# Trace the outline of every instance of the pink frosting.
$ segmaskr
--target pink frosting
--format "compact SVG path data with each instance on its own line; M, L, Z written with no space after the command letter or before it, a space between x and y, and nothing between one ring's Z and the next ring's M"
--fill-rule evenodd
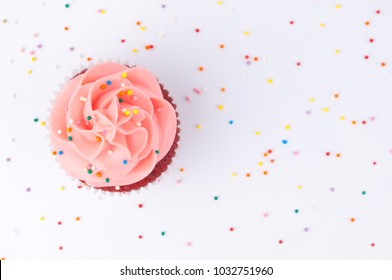
M68 82L61 90L52 110L50 120L52 149L57 152L57 157L61 165L69 175L76 179L84 180L87 184L93 187L118 186L132 184L141 180L148 176L157 164L169 151L175 138L177 127L177 120L175 111L171 104L164 99L160 86L155 77L148 71L140 67L129 67L115 63L102 63L94 66Z

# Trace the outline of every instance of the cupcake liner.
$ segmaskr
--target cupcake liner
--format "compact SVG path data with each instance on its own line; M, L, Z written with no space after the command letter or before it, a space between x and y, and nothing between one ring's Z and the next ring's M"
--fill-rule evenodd
M169 93L165 88L163 84L159 83L164 99L170 103L174 109L177 119L177 128L175 138L169 152L157 163L152 172L143 179L135 183L127 185L117 186L94 187L90 186L84 181L73 177L65 172L68 177L78 182L85 190L94 190L94 193L107 195L108 193L112 196L117 195L130 195L132 191L140 194L141 190L148 191L149 186L158 184L157 179L168 173L168 170L176 154L176 150L180 139L180 122L178 118L179 114L176 110L177 107ZM87 68L82 66L78 69L74 70L70 78L66 76L64 83L59 85L59 91L55 93L55 99L50 101L51 107L47 109L50 113L63 86L72 79L81 74L87 71L87 69L95 64L90 62ZM46 126L49 130L48 137L50 145L50 127ZM123 64L131 68L135 66L128 66L128 62ZM61 168L62 168L58 161L56 156L56 161ZM98 63L104 62L102 60Z

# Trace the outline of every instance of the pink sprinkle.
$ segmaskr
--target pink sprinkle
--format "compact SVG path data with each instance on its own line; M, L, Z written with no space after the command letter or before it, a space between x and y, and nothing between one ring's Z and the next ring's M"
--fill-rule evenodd
M201 94L202 93L199 89L195 88L192 90L197 94Z
M297 156L299 153L299 151L294 151L293 154L295 156Z
M189 96L185 96L185 100L188 102L190 102L190 100L191 100Z
M264 218L268 218L269 217L269 213L264 213L263 216Z
M192 246L192 242L187 242L186 245L187 246L189 247Z

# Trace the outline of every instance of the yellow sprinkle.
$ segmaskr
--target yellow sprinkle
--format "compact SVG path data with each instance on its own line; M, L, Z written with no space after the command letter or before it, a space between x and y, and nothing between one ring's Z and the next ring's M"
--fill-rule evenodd
M105 14L106 12L106 10L102 9L100 11L101 14Z
M218 1L218 3L217 1L218 5L222 5L223 3L223 1Z
M143 25L140 29L143 31L145 31L146 27L144 26Z
M325 24L324 23L320 23L319 27L320 26L321 27L325 27Z
M41 123L41 126L45 126L46 124L43 120Z
M41 218L40 216L40 221L44 221L45 219L46 218L42 216Z
M128 77L127 76L127 73L125 72L124 72L120 75L124 78Z
M197 129L201 129L201 125L199 124L197 124L196 127Z
M325 107L324 109L323 107L323 112L329 112L331 110L327 107Z
M32 57L31 59L33 62L37 60L37 58L36 57Z
M345 116L340 116L340 120L343 120L341 121L345 120Z
M97 136L96 137L96 141L99 142L102 140L101 137Z
M246 36L247 36L251 33L249 31L245 31L244 34Z
M310 102L314 102L315 100L316 99L312 97L311 99L310 97Z
M285 128L287 130L288 130L292 127L290 125L286 125Z
M223 105L219 105L216 107L220 110L223 110L224 106Z
M129 110L125 110L124 113L124 115L129 116L130 115L130 111Z
M232 176L234 177L238 175L237 174L236 172L232 172L231 175Z
M261 166L263 165L263 162L259 162L258 165Z
M340 50L338 49L334 51L336 52L334 53L339 54L340 52Z
M60 188L61 191L64 191L65 189L64 185L63 187L62 185Z
M255 133L258 137L261 133L260 131L256 131Z
M32 70L29 69L27 72L28 74L32 74Z
M132 51L135 53L139 51L135 48L134 47Z
M339 5L338 3L335 7L337 8L335 9L340 9L341 7L340 3Z
M139 112L139 110L138 109L134 109L133 112L133 114L138 114Z
M132 95L133 91L132 93L132 90L127 90L127 95Z
M268 84L272 84L273 82L273 78L272 80L271 78L267 80Z
M299 185L298 184L297 189L301 190L299 189L302 189L302 187L303 186Z

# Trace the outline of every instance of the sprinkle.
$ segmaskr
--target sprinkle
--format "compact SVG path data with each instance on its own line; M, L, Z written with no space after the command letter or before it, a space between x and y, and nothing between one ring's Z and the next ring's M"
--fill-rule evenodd
M63 187L62 185L60 188L61 191L64 191L65 189L64 185Z
M251 175L251 173L246 173L246 177L250 177Z
M340 3L339 5L338 3L335 7L336 9L340 9L341 7Z
M126 109L123 113L125 114L123 115L129 116L130 115L130 111Z
M229 120L228 124L229 123L231 125L235 122L233 120Z
M37 59L36 57L32 57L31 59L34 63Z
M88 174L92 174L93 172L90 168L87 172Z
M125 72L124 71L121 75L121 77L126 78L127 77L127 73Z
M96 175L97 177L101 177L102 176L101 172L97 172Z
M243 34L246 36L247 36L251 33L249 31L245 31Z
M299 190L303 188L302 185L298 185L297 188L298 190L299 188Z
M216 201L220 198L218 196L214 196L214 200Z
M235 230L233 229L235 228L231 227L228 229L232 232Z
M138 114L139 112L139 110L138 109L134 109L133 112L133 114Z
M103 89L101 90L106 89L106 85L105 84L101 84L103 85L100 85L100 89Z
M121 98L119 98L119 103L122 103L123 101L123 99Z
M109 177L108 179L107 177L105 180L106 183L109 183L110 181Z
M87 116L87 120L91 120L92 119L91 116Z
M199 27L198 29L197 27L195 30L196 33L199 33L200 31Z
M350 220L351 222L355 222L357 220L355 218L351 218Z
M117 190L120 190L120 186L115 186L116 191Z
M58 153L59 155L63 155L63 151L61 149Z
M255 133L258 137L261 133L260 131L256 131Z
M73 140L72 136L68 136L68 140L71 141Z
M366 191L362 191L362 195L366 195Z
M225 47L224 44L220 44L219 47L222 49Z
M289 125L285 125L285 129L288 130L292 127Z
M122 162L125 166L128 162L128 161L124 159Z
M67 27L66 25L64 28L65 31L68 31L69 29L68 25Z
M45 219L44 215L43 217L42 215L40 218L40 221L44 221Z
M278 242L279 244L283 244L283 240L279 240Z
M127 95L132 95L133 93L133 91L131 90L127 90L126 94L127 92Z
M155 153L158 154L161 152L159 150L155 150Z
M374 41L373 37L372 39L371 37L369 40L370 43L373 43Z
M112 150L108 150L108 154L112 154L114 152Z
M75 218L76 221L80 221L81 218L79 216Z
M63 246L59 246L59 250L63 250Z
M67 132L72 132L72 128L70 127L68 127L67 130Z
M259 163L258 161L258 166L262 166L263 164L264 163L260 161Z
M294 213L298 214L299 213L299 209L295 209L294 212Z
M107 85L111 85L112 83L109 79L106 83Z
M139 235L138 238L141 239L144 237L141 235Z
M272 84L273 82L273 78L272 80L271 78L267 80L268 85L269 84Z
M199 124L197 124L196 127L197 129L201 129L203 127Z
M282 140L283 145L284 144L287 144L289 142L286 140Z
M121 43L125 43L126 40L125 39L121 39Z
M204 71L204 67L201 66L197 69L200 71Z
M223 105L219 105L217 106L218 110L223 110L224 106Z
M32 70L29 69L27 72L28 74L32 74Z
M69 8L70 6L71 5L67 3L66 5L65 3L65 8Z
M40 120L38 118L34 118L34 122L38 122Z
M165 236L166 232L165 234L165 231L162 231L161 234L161 236Z

